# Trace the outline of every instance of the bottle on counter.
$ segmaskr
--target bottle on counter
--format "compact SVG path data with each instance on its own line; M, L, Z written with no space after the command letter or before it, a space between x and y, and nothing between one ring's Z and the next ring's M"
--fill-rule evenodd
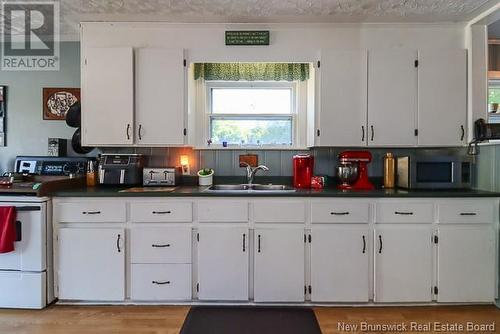
M95 167L96 163L95 161L89 161L87 166L86 181L87 186L90 187L96 186L97 182L97 171Z
M388 152L384 157L384 188L389 189L391 189L395 187L395 159L392 153Z

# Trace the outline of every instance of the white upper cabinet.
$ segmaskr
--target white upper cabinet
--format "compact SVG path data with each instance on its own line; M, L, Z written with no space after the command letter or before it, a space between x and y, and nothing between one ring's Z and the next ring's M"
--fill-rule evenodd
M318 123L317 146L366 146L367 132L366 124L367 120L367 50L342 51L338 50L325 50L321 52L320 75L320 109Z
M418 106L418 145L423 146L456 146L463 145L466 138L466 121L467 75L466 71L467 61L466 50L444 50L436 49L419 51Z
M137 145L160 145L164 144L175 145L184 145L184 99L185 73L183 64L184 58L183 49L139 48L136 52L136 125L135 137Z
M113 145L133 145L133 118L134 94L133 71L133 49L129 47L121 47L119 48L88 48L84 55L82 75L82 144L88 146Z
M415 64L418 55L416 50L401 49L379 50L369 51L368 72L368 146L416 146L417 138L415 134L417 115L417 68Z

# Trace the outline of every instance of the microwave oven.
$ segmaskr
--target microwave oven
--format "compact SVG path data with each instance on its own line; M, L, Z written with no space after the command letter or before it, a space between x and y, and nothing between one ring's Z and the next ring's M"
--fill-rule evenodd
M417 155L413 156L406 156L397 158L397 181L398 187L409 189L466 189L472 187L472 162L470 158L465 156L443 155Z

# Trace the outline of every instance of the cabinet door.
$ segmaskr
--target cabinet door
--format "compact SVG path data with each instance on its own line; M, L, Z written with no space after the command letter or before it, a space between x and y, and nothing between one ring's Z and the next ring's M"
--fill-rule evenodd
M375 302L426 302L432 300L432 238L432 230L430 226L385 226L387 227L376 227L374 236L375 266Z
M418 89L418 144L429 146L453 146L465 144L466 136L465 130L466 124L467 74L466 50L425 50L419 52Z
M60 228L59 233L58 267L59 289L59 298L70 300L105 301L119 301L125 299L125 289L124 230L117 228Z
M311 272L312 292L311 299L315 302L367 302L369 298L369 273L368 256L369 252L368 241L368 227L348 226L335 226L333 227L313 227L311 249Z
M184 145L184 122L185 110L184 106L185 68L183 64L184 55L182 49L141 48L136 51L136 143L140 145Z
M82 71L82 141L84 145L92 146L113 145L129 145L133 143L133 110L134 106L133 63L133 48L125 48L90 48L86 50Z
M368 144L374 146L413 146L417 144L417 139L415 135L417 112L417 69L414 64L418 53L414 50L406 50L383 50L369 51L368 76Z
M367 116L367 50L349 51L342 51L324 50L321 55L321 70L319 127L320 133L318 139L319 146L359 146L366 145L367 134L366 130Z
M439 228L438 255L438 293L437 298L438 302L493 302L495 298L495 232L492 226L477 226L466 227L448 226Z
M215 227L209 226L201 226L198 230L199 235L198 250L198 263L199 291L198 296L200 300L248 300L248 296L249 286L248 282L249 270L248 240L249 236L249 231L247 227L231 226L219 226Z
M259 228L255 230L255 240L254 297L255 302L303 302L305 298L304 293L305 259L304 232L303 228L289 227L281 228Z

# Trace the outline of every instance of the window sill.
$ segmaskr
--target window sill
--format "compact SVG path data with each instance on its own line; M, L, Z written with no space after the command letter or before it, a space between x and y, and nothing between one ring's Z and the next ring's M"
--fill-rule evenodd
M221 145L213 145L209 146L195 146L194 149L197 150L216 150L251 151L307 151L311 148L307 147L282 146L255 146L247 145L243 146L237 145L225 147Z

